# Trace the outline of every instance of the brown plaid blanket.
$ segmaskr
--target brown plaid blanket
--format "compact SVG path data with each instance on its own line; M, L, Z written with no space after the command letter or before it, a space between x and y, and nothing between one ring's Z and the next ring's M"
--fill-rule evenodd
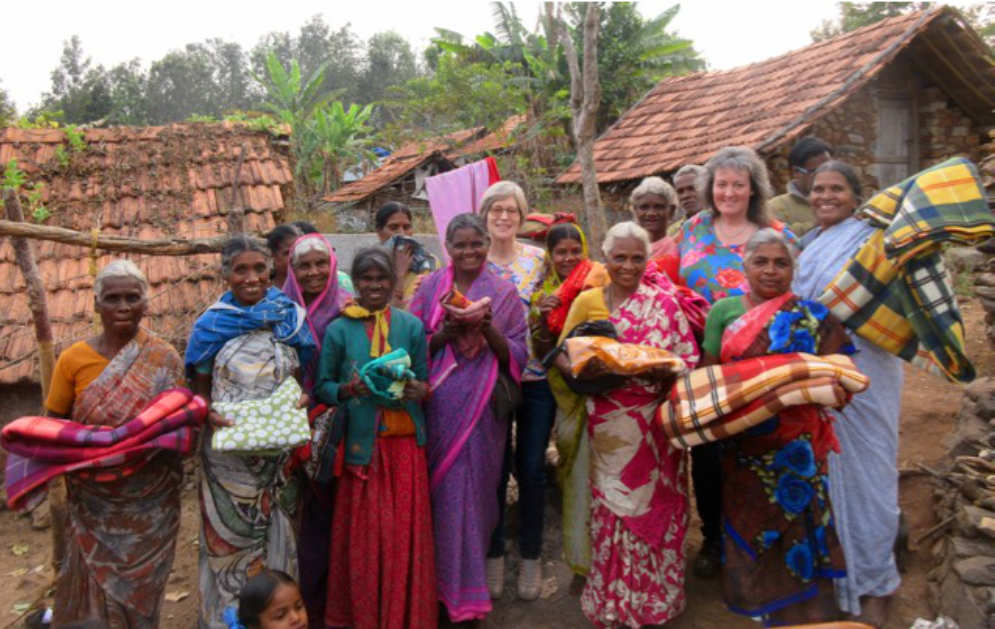
M857 368L849 357L838 354L823 356L799 353L762 356L727 364L695 369L677 380L666 402L657 410L657 418L672 445L679 448L686 448L736 435L771 418L787 407L810 404L837 407L845 405L853 394L865 390L870 382Z

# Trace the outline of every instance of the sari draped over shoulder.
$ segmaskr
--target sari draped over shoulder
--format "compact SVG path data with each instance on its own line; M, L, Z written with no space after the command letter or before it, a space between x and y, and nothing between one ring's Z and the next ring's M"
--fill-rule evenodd
M591 489L593 493L591 523L592 564L580 603L585 616L597 626L636 626L666 623L684 610L684 539L688 524L686 466L683 452L672 447L652 417L667 392L667 386L634 377L627 385L604 396L591 396L587 404L591 457ZM673 292L651 281L645 281L610 315L621 342L643 344L671 351L693 368L700 356L690 326Z
M498 520L497 501L491 498L497 494L508 428L508 417L497 414L492 400L501 395L509 380L518 381L527 358L525 310L513 284L496 276L484 268L464 296L473 302L488 296L491 300L492 324L507 340L510 356L509 373L500 376L496 355L487 347L472 358L462 356L448 344L429 358L429 377L432 393L427 405L427 453L436 550L436 574L439 597L446 606L451 619L456 622L484 617L492 609L485 579L485 558L489 538ZM427 276L413 298L409 311L423 321L429 338L441 329L444 317L441 301L453 288L453 269L449 266Z
M844 409L829 411L836 418L835 429L842 451L829 457L829 488L836 526L846 560L846 576L835 583L840 608L849 613L860 614L860 596L885 596L895 592L901 581L893 551L894 541L899 529L898 483L899 421L903 375L902 360L855 334L852 341L858 351L852 358L858 369L870 378L870 388L854 397ZM822 230L800 255L792 288L800 297L817 300L846 266L876 228L852 217Z
M829 492L828 455L839 448L829 412L817 405L792 406L763 423L723 442L722 456L725 563L723 570L724 597L731 610L750 616L767 616L830 591L832 580L845 575L845 562L835 530ZM722 333L721 359L724 363L776 353L802 352L824 354L852 351L845 330L820 303L803 300L789 292L751 308L728 325Z
M591 557L590 534L590 516L591 494L589 483L590 473L590 448L587 426L586 397L572 392L558 369L549 369L546 375L557 406L553 435L559 456L557 476L562 496L562 530L564 558L575 574L586 575L590 566ZM531 318L538 318L540 314L536 305L543 296L554 295L560 298L561 305L548 314L547 323L550 333L557 337L561 334L571 306L582 291L607 285L610 280L603 264L586 259L577 265L567 278L561 280L548 260L545 280L532 299Z
M100 618L110 626L157 628L165 586L172 566L179 525L182 471L178 455L160 450L122 479L98 483L86 474L66 475L68 520L67 554L56 580L54 620L57 624L88 618ZM99 375L74 401L70 420L92 425L118 426L132 419L157 395L183 383L183 362L170 344L140 329L135 338L119 351Z
M320 627L324 616L326 594L329 547L329 534L333 519L332 485L302 478L301 482L300 545L299 561L300 569L299 586L308 609L310 627ZM302 364L301 373L302 389L314 398L313 391L317 377L318 360L324 340L326 328L340 313L350 294L341 277L334 248L325 236L317 232L297 237L290 250L291 261L296 249L313 241L323 242L329 253L329 272L324 289L308 303L291 264L282 291L305 312L305 323L315 343L316 349L312 359ZM306 446L297 453L298 458L306 458L305 453L310 454L310 447ZM320 414L321 408L313 412Z
M338 266L334 248L324 235L316 233L303 235L295 240L290 251L291 260L295 249L313 240L319 240L328 248L330 259L328 279L322 291L307 305L301 287L291 266L282 289L285 294L305 311L305 322L315 343L316 350L311 361L305 362L302 366L302 378L304 391L310 392L314 383L317 360L324 338L324 332L330 322L339 315L344 304L349 298L349 293L341 287L338 278Z
M200 496L201 521L199 575L201 602L199 626L203 629L227 629L222 617L226 607L234 605L245 582L264 568L279 569L296 576L298 564L294 522L299 498L296 477L291 472L291 451L265 456L232 454L212 451L209 430L202 442ZM273 287L264 300L250 307L241 306L227 293L196 321L185 361L190 365L198 365L213 359L211 402L233 402L265 398L309 359L315 343L305 322L303 309Z

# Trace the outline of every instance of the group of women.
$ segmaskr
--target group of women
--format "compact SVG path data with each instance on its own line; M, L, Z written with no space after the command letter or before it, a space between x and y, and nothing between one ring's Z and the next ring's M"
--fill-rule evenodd
M484 618L505 585L505 494L511 472L519 487L517 595L534 600L540 592L546 452L551 433L560 454L564 558L584 582L582 612L597 627L664 624L684 611L685 539L689 522L687 457L666 439L653 416L669 394L672 374L653 371L585 396L569 386L570 361L555 349L575 330L607 322L619 341L668 350L692 368L789 350L770 332L805 325L810 354L852 351L851 338L815 299L866 236L865 225L851 217L860 197L859 181L847 165L830 161L817 171L810 199L819 225L798 259L796 236L765 212L770 189L764 164L749 148L722 149L707 164L699 186L706 209L687 219L675 237L666 235L678 198L667 182L651 176L631 193L634 221L613 225L600 247L604 263L592 261L582 228L569 221L551 226L543 249L515 239L528 209L521 187L505 180L485 191L478 214L458 214L445 229L446 266L439 268L409 240L412 216L405 206L389 203L376 216L377 233L388 246L360 250L344 277L330 242L305 224L280 226L266 243L233 235L220 256L228 291L195 322L184 359L141 327L147 283L131 262L112 262L97 276L95 304L104 324L102 335L74 345L59 358L47 405L50 412L93 424L118 425L164 389L185 382L212 403L265 398L291 377L302 386L298 406L343 423L341 441L313 442L310 454L292 450L245 455L214 451L206 434L200 452L200 627L220 629L245 580L267 568L299 576L311 627L432 627L438 622L439 602L454 623ZM778 623L828 620L843 611L882 623L884 600L899 585L891 550L897 523L897 420L901 370L893 357L858 341L857 363L874 384L842 412L806 405L737 436L695 449L691 462L705 539L700 561L720 559L726 601L732 610ZM137 474L110 484L70 478L68 489L70 533L74 538L57 580L55 622L98 616L113 626L156 627L178 527L180 467L163 453ZM364 365L401 348L410 356L410 372L397 396L387 396L359 375ZM232 419L212 409L207 433L229 425ZM308 458L335 472L333 480L313 473Z

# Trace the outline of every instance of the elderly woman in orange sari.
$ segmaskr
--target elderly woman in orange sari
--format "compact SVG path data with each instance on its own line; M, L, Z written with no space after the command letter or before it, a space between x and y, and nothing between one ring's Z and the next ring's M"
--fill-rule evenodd
M724 557L723 577L725 602L733 611L779 624L830 621L838 614L834 598L833 579L845 576L845 562L835 530L829 495L828 455L840 449L828 412L818 405L793 406L761 424L722 442ZM742 259L750 291L718 300L708 315L704 345L707 363L728 362L776 353L830 354L853 351L845 330L821 303L800 299L790 291L794 265L794 245L779 231L767 228L757 231L745 245Z
M600 627L637 626L666 623L684 611L684 539L688 524L687 481L684 454L671 446L652 417L669 390L669 383L653 376L631 377L619 388L589 398L587 406L591 459L590 482L592 497L590 533L593 556L580 606L588 620ZM622 222L609 229L603 248L611 284L582 292L572 304L560 341L582 322L610 320L620 342L646 345L674 353L692 368L700 357L689 323L681 309L675 290L664 277L644 279L650 248L649 234L633 222ZM570 368L563 354L557 360L558 368Z
M172 566L179 524L182 471L178 455L160 450L122 479L97 482L82 474L65 475L68 516L66 553L56 578L53 626L85 619L99 619L111 627L157 628L163 593ZM183 383L183 361L169 344L139 327L146 312L148 283L141 271L129 260L114 260L98 273L95 282L95 307L103 324L100 334L72 345L59 355L45 406L49 414L84 424L116 427L130 420L160 393Z
M554 432L559 458L558 474L562 497L562 523L564 556L574 573L585 576L590 566L591 552L589 530L591 493L589 487L590 446L587 434L586 398L571 391L560 372L554 369L547 372L549 385L556 402ZM551 227L546 238L547 258L541 285L532 298L530 317L531 337L535 354L542 358L552 351L566 321L566 317L575 299L582 291L606 285L610 281L602 263L590 260L586 240L579 226L574 223L561 223Z

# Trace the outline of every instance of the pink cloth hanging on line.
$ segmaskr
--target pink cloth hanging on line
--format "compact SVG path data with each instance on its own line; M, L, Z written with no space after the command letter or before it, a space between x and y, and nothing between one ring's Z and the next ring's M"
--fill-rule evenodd
M445 231L451 219L458 214L469 212L477 213L480 200L487 188L501 179L493 156L481 160L450 171L427 178L425 183L430 205L443 253L445 254Z

